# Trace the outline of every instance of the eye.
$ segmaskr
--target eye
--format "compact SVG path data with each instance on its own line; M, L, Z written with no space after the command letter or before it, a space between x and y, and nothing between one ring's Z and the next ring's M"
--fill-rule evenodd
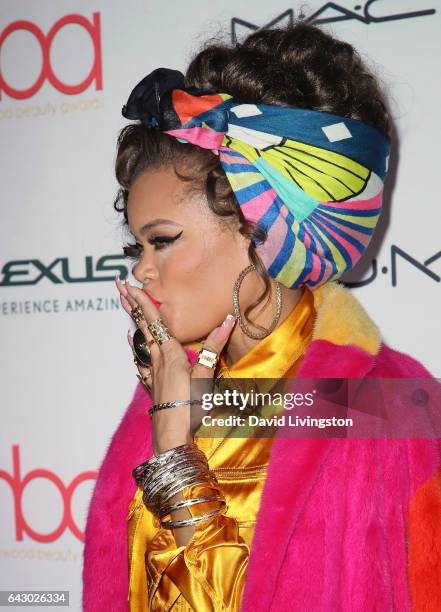
M175 236L169 237L171 236L157 236L148 240L148 243L153 245L155 248L155 250L160 250L164 248L166 246L174 242L182 235L183 231L181 231Z
M183 231L175 236L158 236L151 238L148 242L154 246L155 250L161 250L168 245L174 242L182 235ZM142 245L136 242L135 244L128 244L123 247L123 252L126 257L137 260L140 259L141 254L143 250Z
M123 247L123 252L126 257L137 260L140 258L140 254L142 250L142 245L138 244L140 243L136 243L134 244L128 244L124 246Z

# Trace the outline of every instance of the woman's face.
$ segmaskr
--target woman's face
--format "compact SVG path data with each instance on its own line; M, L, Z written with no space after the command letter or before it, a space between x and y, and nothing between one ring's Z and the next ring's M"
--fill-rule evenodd
M137 177L129 192L127 208L129 229L140 246L138 261L133 270L134 277L143 285L143 289L161 304L157 305L160 315L174 336L182 343L193 342L204 338L217 326L221 324L227 314L232 311L232 290L239 272L249 264L248 249L249 241L238 232L237 225L226 228L219 223L219 218L209 209L205 196L188 192L188 185L177 177L172 166L145 172ZM256 296L254 291L244 289L239 296L244 309Z

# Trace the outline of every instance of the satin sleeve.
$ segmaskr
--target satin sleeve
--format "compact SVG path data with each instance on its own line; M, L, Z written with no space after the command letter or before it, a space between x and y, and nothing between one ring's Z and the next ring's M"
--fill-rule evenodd
M225 506L220 514L195 524L195 532L186 546L177 547L171 530L160 529L151 544L146 556L147 569L152 587L149 593L149 610L164 610L173 607L177 610L211 611L215 612L238 611L240 606L249 556L249 547L239 533L239 528L236 519L225 514L227 507ZM185 499L223 493L218 486L200 484L185 488L182 495ZM213 502L205 502L188 508L189 512L195 516L214 509Z

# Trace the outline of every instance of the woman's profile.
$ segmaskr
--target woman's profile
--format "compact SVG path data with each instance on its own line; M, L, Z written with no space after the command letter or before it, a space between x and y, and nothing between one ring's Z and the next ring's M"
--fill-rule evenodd
M138 286L115 279L122 305L137 329L128 339L140 380L133 398L110 443L101 466L88 512L83 573L85 611L114 610L146 611L431 610L441 609L441 465L439 441L435 438L351 439L329 435L296 437L229 435L196 436L204 411L192 384L197 380L209 389L223 381L263 380L300 379L433 378L417 360L386 345L377 326L351 292L339 280L365 253L380 216L390 148L391 120L382 91L354 48L317 28L300 22L289 28L258 31L237 45L209 44L193 58L185 74L159 67L140 81L130 94L122 114L132 122L120 131L115 173L120 186L115 205L133 239L123 250L136 261L132 271Z

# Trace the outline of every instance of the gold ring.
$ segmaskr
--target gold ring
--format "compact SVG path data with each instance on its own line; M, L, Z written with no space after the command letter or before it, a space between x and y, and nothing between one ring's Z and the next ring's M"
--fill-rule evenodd
M139 375L137 375L137 377L139 381L146 389L146 390L150 392L151 391L151 387L146 377L142 377Z
M141 308L139 305L132 309L132 317L138 327L141 322L145 322L145 318Z
M197 363L213 370L216 366L219 358L217 353L208 349L204 348L199 351L198 356Z
M144 368L150 367L143 363L142 363L140 359L134 354L134 358L133 360L136 366ZM150 340L150 345L154 343L153 339L151 342Z
M154 339L155 342L160 346L165 342L173 338L168 329L161 319L159 318L149 322L147 326L150 333Z
M132 317L134 320L137 326L143 321L145 321L145 318L141 308L138 304L136 307L131 310Z

